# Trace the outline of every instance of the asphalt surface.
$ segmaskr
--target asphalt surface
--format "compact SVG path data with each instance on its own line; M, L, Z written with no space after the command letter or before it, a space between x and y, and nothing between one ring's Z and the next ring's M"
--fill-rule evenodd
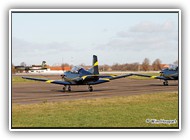
M137 79L122 78L122 79L113 80L107 83L102 84L93 86L93 92L89 92L88 90L88 86L87 85L81 86L72 86L72 91L70 92L63 92L62 89L63 86L61 85L50 84L42 82L34 82L18 83L12 84L12 91L11 95L12 103L21 104L41 103L48 102L62 102L70 100L84 99L99 98L110 98L116 96L125 96L143 94L166 92L171 92L175 91L178 92L178 81L169 81L169 86L163 86L162 81L154 79L149 79L145 80ZM58 77L56 76L47 76L48 78L53 79L58 79Z

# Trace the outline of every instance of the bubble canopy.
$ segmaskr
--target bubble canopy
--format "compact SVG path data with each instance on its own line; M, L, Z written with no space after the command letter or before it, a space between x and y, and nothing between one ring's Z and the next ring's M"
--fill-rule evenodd
M80 69L84 68L80 66L74 66L71 70L72 73L79 73Z
M172 70L170 71L174 70L178 70L178 65L169 65L169 67L165 69Z

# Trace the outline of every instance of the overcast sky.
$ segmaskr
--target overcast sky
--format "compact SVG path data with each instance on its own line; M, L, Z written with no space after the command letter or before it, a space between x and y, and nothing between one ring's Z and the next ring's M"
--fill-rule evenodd
M25 62L27 65L38 64L45 60L50 65L65 63L76 65L82 64L91 65L92 61L92 55L96 54L98 57L100 65L105 64L111 65L115 63L132 63L137 62L142 63L145 57L150 59L151 63L158 58L163 62L161 63L171 64L178 59L178 13L12 13L12 63L19 66L21 62Z

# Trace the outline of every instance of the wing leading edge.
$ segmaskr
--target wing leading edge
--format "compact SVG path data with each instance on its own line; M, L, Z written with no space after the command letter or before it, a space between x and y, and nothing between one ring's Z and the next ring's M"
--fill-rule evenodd
M167 78L162 76L153 76L141 74L132 74L134 75L144 77L153 78L151 79L156 79L167 80Z
M134 75L132 74L125 74L123 75L117 75L119 76L113 75L101 75L98 77L102 78L106 78L110 80L113 80L127 77Z
M95 81L88 82L84 84L79 84L81 83L77 84L76 82L72 81L70 82L66 81L56 80L44 79L40 78L26 77L25 76L21 78L25 79L32 80L44 82L53 84L66 85L94 85L103 83L111 81L109 79L105 78L100 78L99 80Z
M101 76L97 75L89 76L83 76L82 78L84 81L95 77L100 79L94 80L96 81L91 81L83 83L83 84L79 83L77 84L78 83L74 81L70 81L68 82L69 81L56 80L44 79L40 78L28 77L24 76L21 78L25 79L39 81L49 83L63 85L84 85L82 84L86 85L84 84L89 85L94 85L103 83L108 82L111 80L120 79L118 78L123 78L134 75L132 74L124 74L126 75L121 75L117 76L113 75L114 76Z
M65 81L57 80L52 80L39 78L27 77L26 78L25 76L21 78L25 79L32 80L44 82L49 83L55 84L66 85L72 85L75 83Z

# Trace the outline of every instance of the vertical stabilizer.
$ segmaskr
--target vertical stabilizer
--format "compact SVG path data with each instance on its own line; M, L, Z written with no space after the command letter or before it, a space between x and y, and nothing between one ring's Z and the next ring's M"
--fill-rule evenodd
M98 59L96 55L93 55L93 74L97 75L98 73L99 75L98 64Z
M95 75L98 75L99 74L98 65L98 60L96 55L93 55L93 57L92 68L88 70L89 72Z
M46 66L46 61L42 61L42 68L45 68Z

